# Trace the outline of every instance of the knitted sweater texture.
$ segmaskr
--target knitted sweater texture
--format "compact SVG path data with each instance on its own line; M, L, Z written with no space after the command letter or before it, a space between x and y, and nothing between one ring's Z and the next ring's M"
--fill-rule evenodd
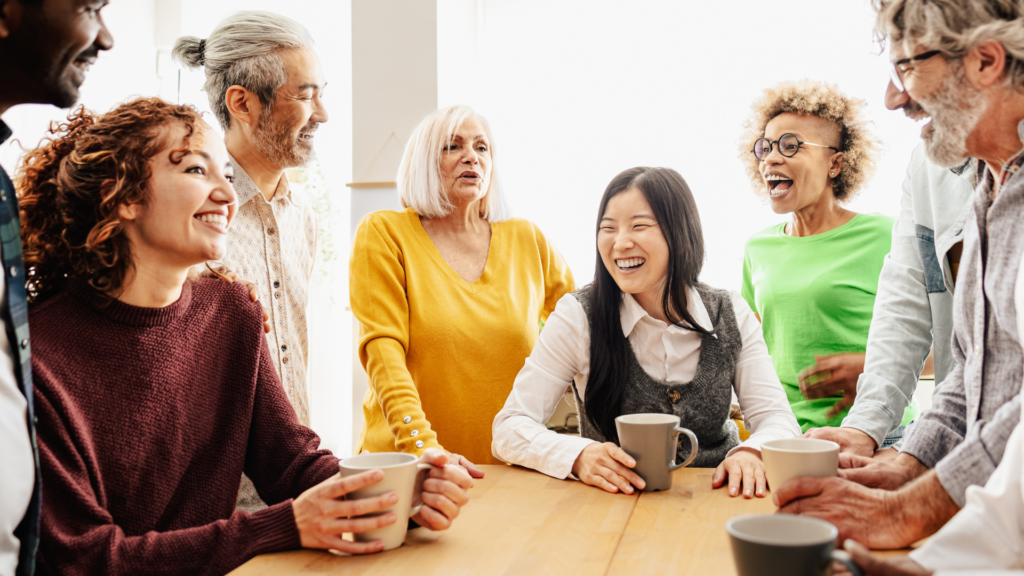
M30 309L43 492L42 539L39 556L41 574L224 574L258 554L300 547L291 499L336 473L338 458L319 448L320 438L298 421L275 372L261 328L261 311L242 286L211 279L185 283L180 299L166 308L142 308L107 299L80 283ZM239 481L244 470L270 507L252 514L234 511Z

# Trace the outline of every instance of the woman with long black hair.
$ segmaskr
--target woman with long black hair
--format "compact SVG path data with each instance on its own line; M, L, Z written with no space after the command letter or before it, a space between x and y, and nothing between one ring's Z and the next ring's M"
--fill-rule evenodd
M597 259L594 283L560 300L514 384L513 390L494 422L492 450L497 457L562 479L571 475L610 492L631 493L645 484L631 469L636 462L617 446L616 416L634 413L666 413L680 416L682 425L696 433L700 450L692 466L717 468L712 481L717 488L728 479L730 495L765 496L766 482L759 447L766 440L797 436L800 432L772 364L757 321L740 296L698 282L705 255L700 220L692 194L683 178L672 169L638 167L620 173L608 186L601 201L597 225ZM544 426L571 383L580 414L581 437L558 435ZM752 436L742 443L729 414L734 390ZM690 454L689 440L681 437L680 456Z

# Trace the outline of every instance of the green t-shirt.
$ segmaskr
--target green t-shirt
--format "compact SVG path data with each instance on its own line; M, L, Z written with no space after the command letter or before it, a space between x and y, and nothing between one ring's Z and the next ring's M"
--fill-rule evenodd
M865 351L879 277L884 258L890 252L893 218L875 214L858 214L845 224L827 232L807 237L792 237L785 234L785 223L772 226L752 236L745 246L742 294L753 310L761 317L763 334L777 373L802 430L827 426L839 426L848 409L827 420L825 413L840 397L809 400L799 391L797 373L815 363L815 356Z

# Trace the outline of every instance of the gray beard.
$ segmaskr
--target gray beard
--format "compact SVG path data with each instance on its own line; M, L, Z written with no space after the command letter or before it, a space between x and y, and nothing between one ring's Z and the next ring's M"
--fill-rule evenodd
M303 146L299 141L291 139L288 127L274 123L269 111L264 111L259 120L256 129L253 133L253 144L260 153L268 160L284 168L292 168L306 166L315 158L315 152L312 147ZM307 132L315 127L316 123L310 123L300 132Z
M958 61L932 96L920 100L921 107L932 117L931 130L923 136L926 154L931 161L940 166L950 168L962 165L969 158L966 141L977 125L985 111L985 99L982 93L969 84L962 63Z

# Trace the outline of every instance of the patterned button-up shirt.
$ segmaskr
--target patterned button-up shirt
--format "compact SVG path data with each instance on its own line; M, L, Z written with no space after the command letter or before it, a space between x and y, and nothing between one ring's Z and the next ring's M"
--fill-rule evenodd
M36 551L38 547L41 498L41 487L36 439L30 349L27 299L24 280L25 276L21 242L18 203L13 185L5 171L0 167L0 256L3 266L1 273L5 275L3 302L5 306L2 313L14 362L14 373L26 401L27 423L35 467L35 483L29 507L15 534L21 542L17 575L31 575L34 571ZM11 135L10 128L0 120L0 143L5 142Z
M308 341L307 326L307 310L310 283L316 254L317 230L315 215L309 202L300 194L290 190L287 179L282 177L272 198L269 202L239 164L232 159L234 170L233 185L238 197L238 209L230 228L227 255L223 260L212 265L224 264L242 279L256 284L260 300L270 317L271 331L267 336L270 353L283 386L300 422L306 426L310 424L307 385ZM262 506L250 481L245 479L240 493L239 508L252 510Z

